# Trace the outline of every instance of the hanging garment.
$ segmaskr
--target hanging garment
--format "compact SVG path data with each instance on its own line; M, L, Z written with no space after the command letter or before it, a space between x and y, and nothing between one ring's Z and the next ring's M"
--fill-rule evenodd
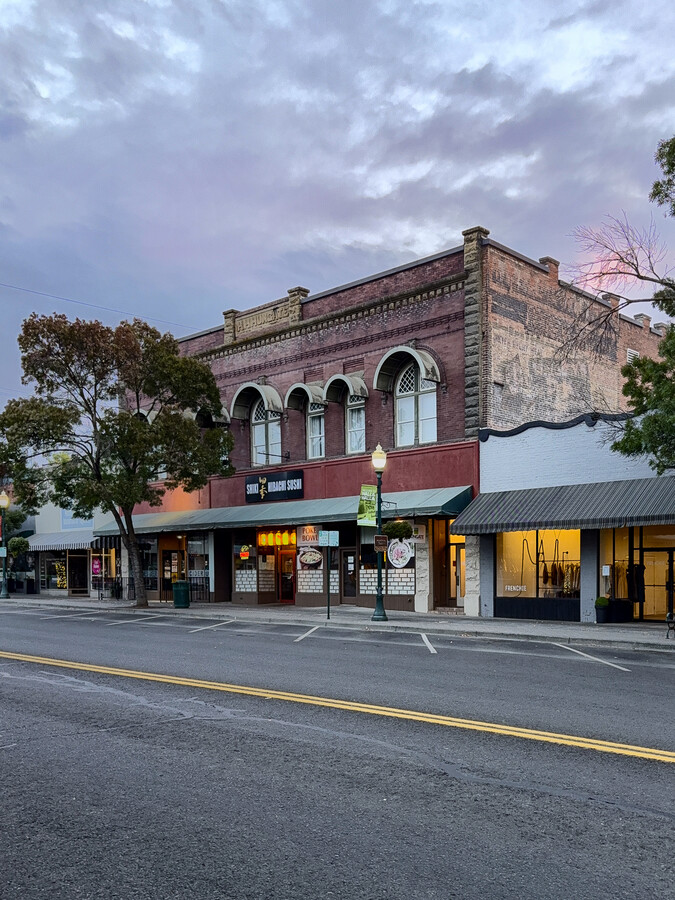
M616 570L616 597L622 599L628 598L628 590L627 567L624 565L617 565Z
M638 602L643 603L645 602L645 571L646 567L642 564L639 564L634 567L635 572L634 572L636 591L636 598Z
M556 587L562 586L563 576L562 567L559 561L559 542L556 538L554 546L553 562L551 568L551 584Z
M574 567L573 589L578 593L580 589L580 564L576 564Z

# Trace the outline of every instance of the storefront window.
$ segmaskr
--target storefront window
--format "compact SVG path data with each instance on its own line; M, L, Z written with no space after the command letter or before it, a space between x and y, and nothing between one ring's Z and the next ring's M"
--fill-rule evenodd
M554 531L511 532L498 534L496 543L497 557L497 596L530 598L545 597L550 598L579 596L580 571L580 531Z
M377 555L374 548L374 536L376 532L375 528L362 527L360 530L360 568L363 570L371 570L377 568Z
M140 553L146 591L147 590L155 591L159 589L158 580L158 543L156 538L149 538L142 541L139 545Z
M22 593L31 594L35 593L36 586L35 573L35 555L30 552L28 553L21 553L14 557L10 557L8 568L8 577L10 593Z
M642 535L642 546L645 548L661 548L670 549L675 548L675 535L673 527L659 526L645 526L641 529Z
M42 590L67 590L67 552L63 550L61 551L47 551L40 554L40 586Z
M188 576L190 579L209 578L209 572L208 539L207 535L194 535L189 537L187 542L188 564Z
M538 548L539 564L538 568L539 586L538 597L578 597L580 588L580 531L537 531L539 544Z
M600 593L611 598L615 614L621 616L616 621L628 621L632 618L641 619L663 619L672 605L671 568L675 551L675 528L665 525L602 530L600 534L600 568L599 587Z
M629 529L624 528L620 529L609 529L600 531L600 575L599 594L616 599L628 599L630 595L629 588Z
M242 535L239 539L235 538L234 548L234 589L238 592L252 593L258 591L257 564L257 551L255 543L255 533L249 535Z
M498 533L497 538L497 596L514 596L535 597L537 584L537 543L536 532L516 532Z

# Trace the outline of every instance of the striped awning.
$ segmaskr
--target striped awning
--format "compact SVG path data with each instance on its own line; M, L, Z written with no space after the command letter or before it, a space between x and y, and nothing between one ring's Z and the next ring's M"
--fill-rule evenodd
M456 534L483 534L540 529L595 529L647 525L675 524L675 476L662 476L643 479L613 481L589 484L580 484L481 494L457 517L450 530Z
M311 523L325 523L347 521L356 522L359 503L359 496L258 503L243 506L142 514L133 516L134 530L140 534L185 531L205 531L223 528L282 526L296 526ZM383 493L383 518L454 517L470 502L472 491L471 486L461 486L401 492ZM95 529L96 535L117 533L117 525L112 520Z
M92 549L97 551L106 550L115 550L119 551L121 546L121 536L119 534L111 534L103 536L95 536L92 541L91 545Z
M28 539L31 551L35 551L85 549L89 549L93 539L93 528L58 532L37 534L30 536Z

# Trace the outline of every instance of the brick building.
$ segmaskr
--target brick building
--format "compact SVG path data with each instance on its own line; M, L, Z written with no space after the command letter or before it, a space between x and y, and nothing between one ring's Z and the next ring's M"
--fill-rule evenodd
M563 421L596 405L620 409L622 381L619 370L630 352L655 355L661 330L648 320L618 316L616 330L598 356L583 351L562 361L555 354L585 308L608 309L612 300L596 300L558 281L558 263L548 256L536 262L490 239L487 229L473 228L463 232L463 243L446 251L315 295L298 286L281 299L246 311L226 310L221 325L181 340L182 351L209 362L217 381L235 443L231 458L237 473L227 480L213 479L203 491L187 496L179 492L166 496L162 513L140 508L136 526L145 537L149 587L161 593L178 575L207 581L212 599L252 603L283 601L314 605L325 602L329 586L334 601L374 605L375 577L374 528L356 523L361 486L376 482L369 455L379 442L388 454L383 483L385 518L408 518L417 533L395 562L390 552L385 569L385 606L423 611L437 607L462 607L465 590L465 545L462 537L450 534L449 523L479 491L478 429L505 428L538 419ZM339 531L339 547L332 551L317 547L318 531ZM477 597L466 611L479 614Z

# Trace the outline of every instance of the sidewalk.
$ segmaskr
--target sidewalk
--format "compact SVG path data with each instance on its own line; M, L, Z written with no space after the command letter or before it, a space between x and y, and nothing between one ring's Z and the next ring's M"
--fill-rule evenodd
M149 611L172 617L190 616L209 619L277 625L282 624L306 627L332 627L382 632L391 631L489 639L542 641L569 644L585 643L625 649L666 651L675 653L675 635L666 640L667 626L660 622L631 623L618 625L601 625L582 623L494 619L449 615L442 613L387 612L388 622L372 622L372 609L346 605L331 606L331 618L327 620L325 607L297 607L289 605L243 606L229 603L207 604L192 604L189 609L175 609L172 604L155 601L149 605ZM9 608L52 608L70 611L111 611L132 615L147 615L148 608L138 609L123 601L18 595L6 600L0 600L0 612Z

